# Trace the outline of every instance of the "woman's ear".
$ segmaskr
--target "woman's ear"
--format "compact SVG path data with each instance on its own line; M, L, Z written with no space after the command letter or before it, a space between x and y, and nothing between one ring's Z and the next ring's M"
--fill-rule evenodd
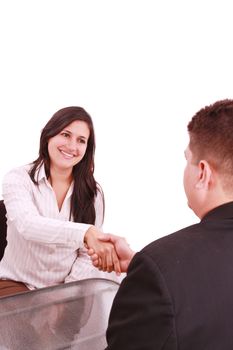
M210 183L212 179L212 171L210 166L208 162L204 160L201 160L198 165L198 177L197 182L195 186L198 189L203 189L207 190L209 187Z

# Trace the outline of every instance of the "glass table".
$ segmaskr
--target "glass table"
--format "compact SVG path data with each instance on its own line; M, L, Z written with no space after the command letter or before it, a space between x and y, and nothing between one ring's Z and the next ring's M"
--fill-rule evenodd
M115 282L109 280L97 278L99 279L89 279L36 290L11 296L0 298L0 350L37 350L54 349L103 350L106 345L105 333L107 328L108 318L113 299L120 285Z

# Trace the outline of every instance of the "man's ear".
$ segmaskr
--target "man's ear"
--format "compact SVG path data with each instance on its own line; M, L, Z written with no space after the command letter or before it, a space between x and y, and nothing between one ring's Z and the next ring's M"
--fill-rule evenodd
M197 182L195 186L198 189L208 189L212 178L212 171L210 166L208 162L204 160L201 160L198 165L198 178Z

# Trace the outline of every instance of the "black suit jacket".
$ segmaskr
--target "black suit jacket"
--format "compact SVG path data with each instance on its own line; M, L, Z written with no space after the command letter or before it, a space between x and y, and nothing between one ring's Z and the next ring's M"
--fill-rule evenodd
M108 350L176 350L233 350L233 201L214 209L210 212L198 223L155 241L136 254L129 267L127 277L123 280L112 306L107 333Z

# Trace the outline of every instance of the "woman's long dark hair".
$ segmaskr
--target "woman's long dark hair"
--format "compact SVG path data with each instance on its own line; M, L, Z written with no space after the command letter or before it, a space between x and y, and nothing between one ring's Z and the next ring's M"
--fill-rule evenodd
M56 135L64 129L68 125L74 121L78 120L87 123L90 133L85 154L81 161L73 167L73 171L74 187L71 199L71 209L70 216L73 215L74 222L93 224L95 223L96 215L94 204L97 191L100 191L104 204L104 199L102 190L95 180L93 175L94 171L95 137L93 123L89 114L81 107L71 106L73 107L66 107L57 111L47 123L41 132L39 153L39 157L32 163L32 167L29 172L32 181L38 186L38 179L35 178L36 171L44 164L47 178L50 176L50 160L48 150L48 142L50 138Z

